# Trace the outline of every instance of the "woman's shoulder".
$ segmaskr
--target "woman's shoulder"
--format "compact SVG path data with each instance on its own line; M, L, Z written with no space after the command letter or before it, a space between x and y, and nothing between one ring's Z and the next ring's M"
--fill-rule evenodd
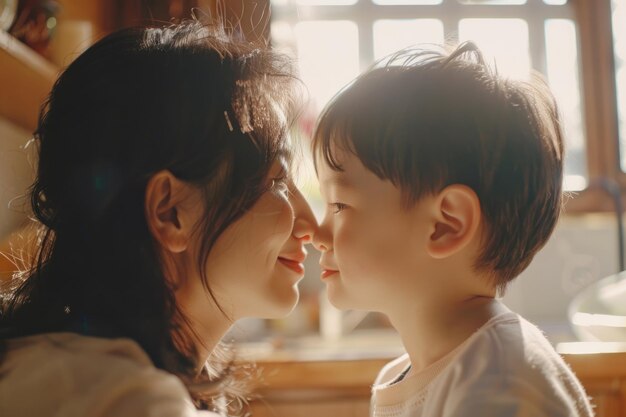
M40 334L18 338L8 340L8 351L19 355L24 354L32 355L44 352L47 355L51 354L62 355L86 355L90 356L95 355L114 358L123 358L142 365L151 365L150 359L140 346L133 340L126 338L109 338L86 336L75 333L65 332L58 333L48 333Z
M10 411L9 415L108 416L144 415L167 416L198 416L197 412L181 380L175 376L154 367L148 356L138 344L129 339L109 339L83 336L70 333L54 333L9 340L7 354L0 367L0 403Z
M42 378L49 375L65 376L72 379L74 383L82 383L85 378L91 379L96 375L102 376L115 373L125 374L131 372L140 372L144 370L156 370L147 354L137 343L132 340L123 338L111 339L85 336L73 333L47 333L8 340L6 356L0 365L1 373L10 375L27 373L38 375Z

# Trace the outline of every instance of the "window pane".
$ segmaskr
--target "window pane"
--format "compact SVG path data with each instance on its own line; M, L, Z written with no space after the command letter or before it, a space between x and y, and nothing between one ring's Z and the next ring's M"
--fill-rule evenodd
M547 74L550 87L557 101L562 119L563 127L566 143L565 176L565 188L569 190L582 190L587 186L586 150L580 93L576 32L576 28L573 21L564 19L547 19L545 25Z
M496 66L499 73L508 76L518 78L528 78L530 65L528 35L528 25L523 19L462 19L459 23L459 41L473 40L482 51L487 62Z
M300 74L302 79L308 87L314 106L320 110L338 90L359 74L358 38L358 30L356 24L350 21L309 21L296 24L295 31L300 69Z
M430 5L441 4L443 0L373 0L374 4L385 5Z
M612 19L615 63L617 104L620 147L620 153L621 169L626 172L626 0L612 0L612 6L613 10Z
M525 4L527 0L457 0L462 4L495 5L514 5Z
M374 56L377 60L399 50L408 46L420 43L426 43L443 44L444 40L444 31L442 21L435 19L414 19L412 20L378 20L373 24L374 44Z

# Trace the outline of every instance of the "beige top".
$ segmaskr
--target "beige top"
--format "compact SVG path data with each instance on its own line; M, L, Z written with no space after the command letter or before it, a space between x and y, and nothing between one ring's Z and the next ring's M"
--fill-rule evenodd
M449 354L421 371L401 379L402 374L410 367L409 357L405 354L385 366L379 375L373 388L371 416L376 417L415 417L426 416L449 417L473 417L477 416L506 417L593 417L589 401L579 381L538 328L510 310L491 319Z
M0 365L0 416L23 417L179 417L220 417L216 414L196 410L181 380L170 373L157 369L143 350L134 341L127 339L107 339L83 336L71 333L52 333L11 340L5 360Z

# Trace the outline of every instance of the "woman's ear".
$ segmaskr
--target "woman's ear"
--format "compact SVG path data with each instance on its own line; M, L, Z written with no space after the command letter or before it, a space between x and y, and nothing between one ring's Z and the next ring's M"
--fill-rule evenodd
M475 192L467 186L456 184L444 188L436 197L434 201L434 223L427 247L428 252L433 258L442 259L457 253L472 241L476 235L481 221L481 211L480 202Z
M153 175L148 182L145 195L145 213L148 226L152 235L166 251L177 253L185 251L188 247L193 227L197 218L197 204L190 204L189 200L193 199L193 187L177 178L169 170L162 170Z

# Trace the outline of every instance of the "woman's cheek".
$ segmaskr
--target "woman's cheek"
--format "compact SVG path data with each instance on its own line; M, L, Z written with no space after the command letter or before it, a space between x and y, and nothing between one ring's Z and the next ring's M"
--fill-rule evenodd
M283 198L275 197L280 200L274 207L274 216L271 217L271 227L268 234L270 238L271 238L281 247L288 241L293 232L294 220L294 212L288 201Z
M282 243L288 239L292 232L294 220L294 212L289 202L284 195L277 194L270 194L266 199L263 210L258 211L255 220L259 226L259 228L265 230L261 237L265 242L269 239Z

